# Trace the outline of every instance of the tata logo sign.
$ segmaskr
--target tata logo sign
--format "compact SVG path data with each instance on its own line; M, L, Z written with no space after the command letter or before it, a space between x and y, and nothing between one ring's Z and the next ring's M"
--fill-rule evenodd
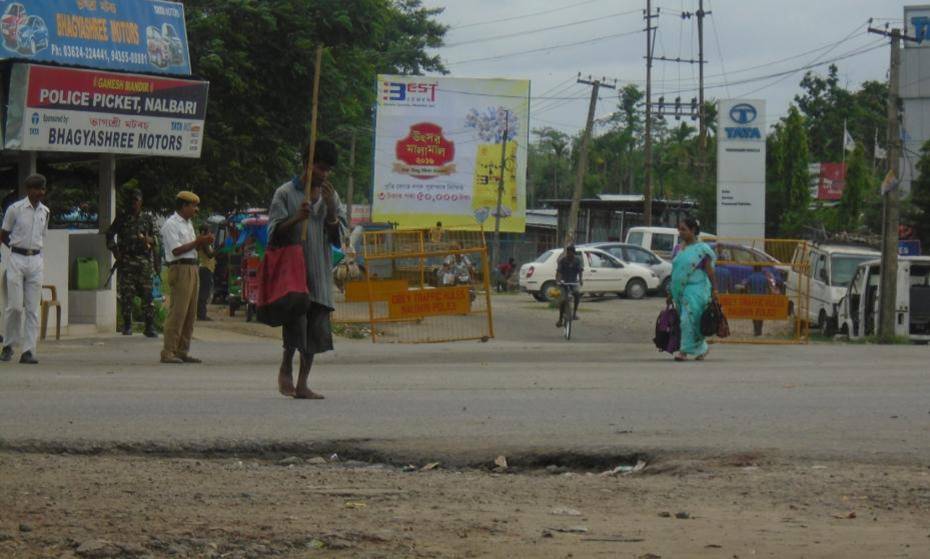
M758 116L757 110L751 105L744 103L733 106L730 110L730 116L733 121L741 125L746 125L752 123Z
M436 102L438 85L437 83L422 82L392 82L386 81L382 83L380 93L382 104L387 105L420 106L434 106Z
M750 126L758 117L758 111L754 106L747 103L740 103L732 107L729 112L729 116L732 122L740 126L725 127L725 131L728 140L763 140L761 131L758 127Z
M930 17L924 16L911 17L911 23L913 27L916 41L919 44L923 43L927 38L930 31Z

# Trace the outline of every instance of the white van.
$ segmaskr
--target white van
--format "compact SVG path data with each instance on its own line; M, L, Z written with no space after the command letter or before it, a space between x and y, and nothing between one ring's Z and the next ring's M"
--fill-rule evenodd
M677 228L667 227L642 226L640 227L634 227L629 230L625 242L628 244L639 246L652 251L667 259L671 258L675 247L680 243L679 235ZM703 241L713 240L716 237L711 233L702 232L698 238Z
M913 257L899 257L895 309L895 336L910 338L912 342L925 344L930 342L930 256L915 256ZM877 334L879 317L880 279L881 260L872 260L859 264L850 284L846 295L839 304L839 331L853 339L859 339Z
M800 244L794 253L791 269L788 274L787 293L790 298L797 298L801 275L798 271L807 263L804 281L809 283L809 300L808 319L813 327L817 327L826 335L833 335L838 325L838 305L847 292L848 287L858 266L864 262L880 258L880 252L870 248L852 245L830 244Z

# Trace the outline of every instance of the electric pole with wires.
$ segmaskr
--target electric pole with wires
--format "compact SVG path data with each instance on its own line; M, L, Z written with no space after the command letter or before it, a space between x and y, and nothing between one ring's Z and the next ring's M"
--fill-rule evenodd
M574 242L577 228L578 214L580 210L580 203L583 190L583 184L587 166L588 148L592 131L597 101L601 87L616 89L616 81L613 85L605 83L606 77L599 80L592 80L590 76L585 80L581 79L580 74L577 83L592 86L591 96L585 129L582 137L579 156L577 165L574 189L569 215L568 228L566 234L568 242Z
M867 31L889 38L891 48L889 78L889 92L887 106L888 127L887 150L888 173L882 184L883 212L882 247L879 294L879 324L878 335L880 343L893 343L895 335L898 258L899 197L898 186L900 179L900 160L902 149L899 106L901 40L917 42L916 38L906 36L900 29L877 29L870 26Z
M643 215L644 225L652 226L652 201L653 197L652 178L652 132L651 87L654 41L654 33L658 26L653 26L653 19L659 18L659 9L653 14L651 0L646 0L646 9L644 13L644 18L647 24L646 33L646 101L645 106L646 110L644 138L644 202Z

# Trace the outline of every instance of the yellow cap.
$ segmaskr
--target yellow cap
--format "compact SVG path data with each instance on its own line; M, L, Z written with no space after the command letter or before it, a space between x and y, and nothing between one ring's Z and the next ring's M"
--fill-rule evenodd
M199 204L201 199L194 193L189 191L182 191L177 194L176 198L183 201L190 203Z

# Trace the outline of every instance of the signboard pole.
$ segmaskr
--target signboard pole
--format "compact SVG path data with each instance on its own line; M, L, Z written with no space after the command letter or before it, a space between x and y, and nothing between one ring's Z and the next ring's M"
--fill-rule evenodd
M504 111L505 117L505 128L502 143L500 171L501 172L498 189L495 216L495 225L493 253L491 257L491 264L492 266L499 262L500 256L500 222L502 207L502 200L504 189L506 166L507 141L509 133L509 128L510 110Z

